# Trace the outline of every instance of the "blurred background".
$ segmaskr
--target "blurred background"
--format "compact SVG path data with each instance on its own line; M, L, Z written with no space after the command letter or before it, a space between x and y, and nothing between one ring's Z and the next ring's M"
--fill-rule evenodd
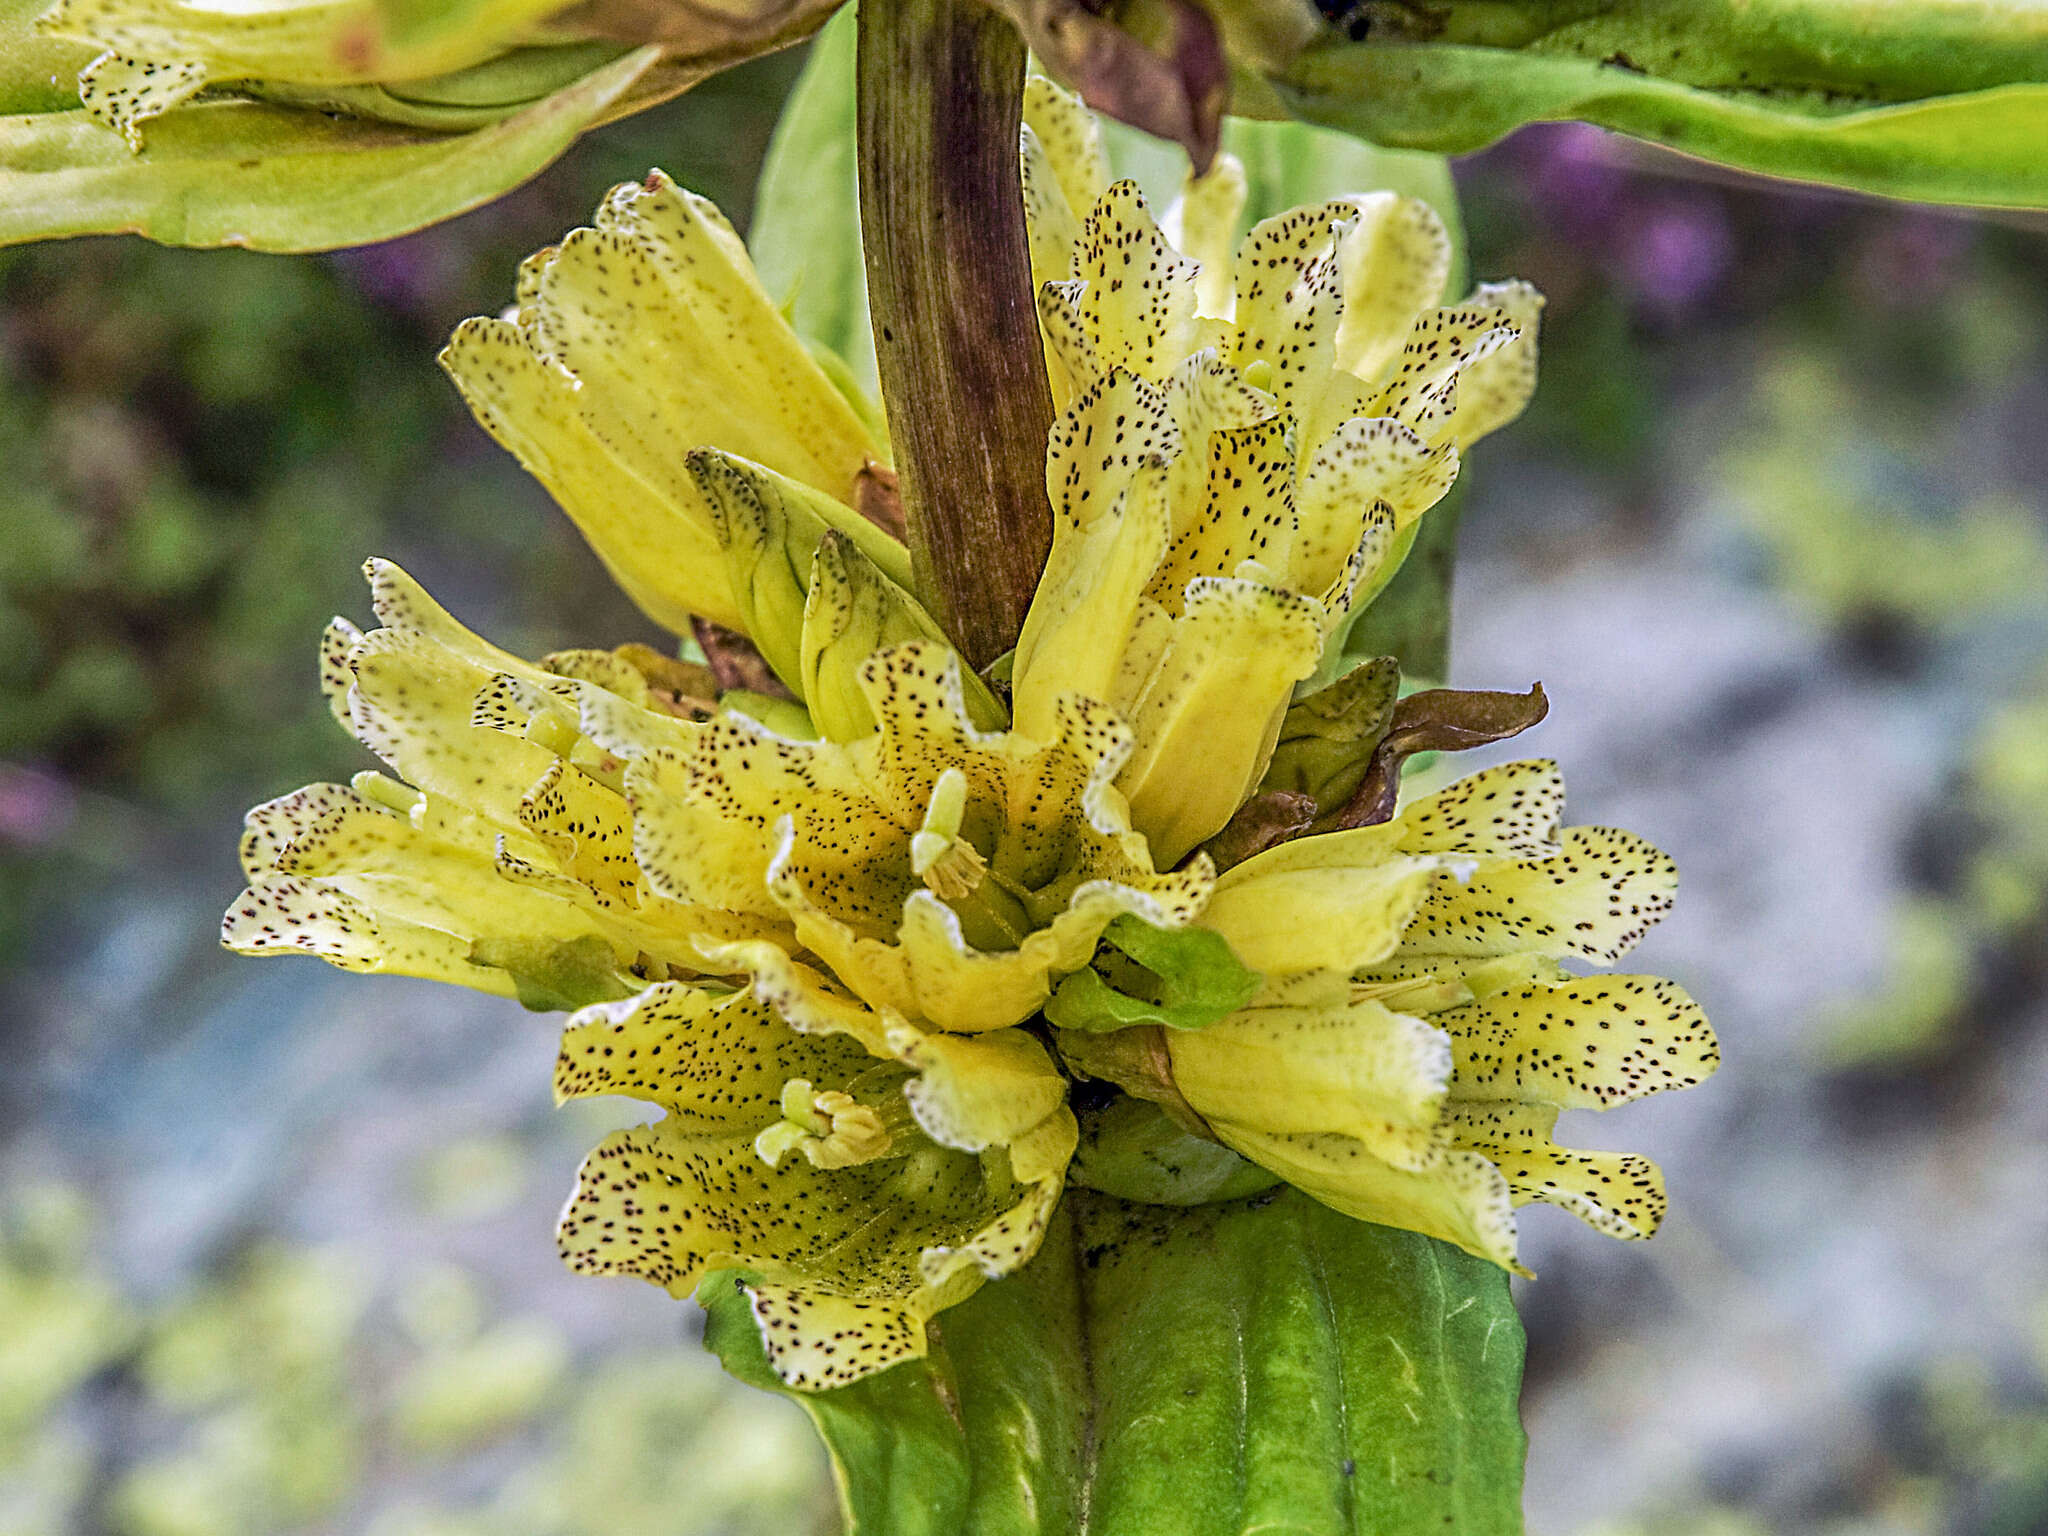
M349 977L312 961L237 962L214 945L248 803L368 765L316 698L314 644L330 613L367 619L359 558L395 557L468 622L518 652L661 638L622 600L541 492L477 430L430 358L457 320L504 305L518 259L585 218L604 188L659 163L745 224L755 171L798 54L724 74L668 107L604 130L505 202L419 237L317 259L183 252L112 239L0 252L0 1449L0 1536L739 1536L832 1530L826 1473L795 1409L727 1384L697 1345L695 1311L638 1282L577 1280L559 1268L549 1231L581 1154L634 1106L548 1104L555 1020L446 987ZM1951 1533L2024 1536L2048 1529L2048 665L2048 228L1765 186L1569 126L1532 130L1458 167L1478 275L1530 277L1549 295L1537 405L1469 463L1454 682L1551 691L1552 719L1514 748L1564 759L1575 820L1627 824L1676 853L1687 883L1677 912L1637 955L1708 1002L1728 1059L1710 1087L1569 1127L1566 1139L1651 1151L1667 1168L1675 1213L1654 1244L1616 1245L1546 1207L1526 1212L1530 1529L1539 1536Z

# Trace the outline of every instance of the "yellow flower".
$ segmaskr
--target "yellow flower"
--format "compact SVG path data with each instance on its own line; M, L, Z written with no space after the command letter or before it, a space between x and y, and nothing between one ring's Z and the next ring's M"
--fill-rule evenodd
M1513 1206L1535 1200L1558 1204L1613 1237L1648 1238L1665 1214L1663 1176L1646 1157L1557 1147L1551 1137L1561 1109L1603 1109L1702 1081L1718 1066L1718 1046L1697 1005L1675 984L1648 976L1573 976L1560 961L1614 964L1669 910L1677 878L1671 859L1632 834L1599 827L1556 829L1564 791L1554 764L1533 760L1484 771L1407 807L1393 822L1286 843L1225 873L1200 919L1266 980L1254 1004L1211 1028L1166 1033L1174 1087L1223 1143L1346 1214L1439 1237L1504 1266L1516 1268Z
M1670 861L1625 833L1555 829L1560 790L1545 764L1483 773L1381 825L1286 841L1219 874L1204 845L1256 793L1293 798L1299 830L1345 806L1397 716L1390 662L1317 691L1350 617L1455 472L1458 447L1518 410L1533 375L1534 297L1518 287L1442 310L1443 233L1420 203L1354 198L1261 224L1231 263L1231 166L1188 188L1179 221L1202 266L1172 250L1130 188L1097 186L1086 119L1038 84L1024 144L1046 323L1065 400L1046 454L1056 542L1013 660L1009 698L963 666L918 598L905 551L863 495L886 454L868 408L798 343L716 210L657 176L612 193L589 228L526 263L514 317L463 325L443 359L480 418L556 495L646 611L680 631L704 617L746 635L793 697L720 690L710 671L636 647L521 660L470 634L393 565L369 567L379 629L330 628L321 673L337 717L397 774L311 787L251 811L243 853L250 883L223 928L229 947L452 981L568 1012L557 1094L631 1093L666 1111L592 1153L559 1231L570 1264L688 1292L712 1269L744 1271L773 1366L794 1386L827 1388L924 1352L930 1318L1035 1253L1078 1147L1069 1079L1102 1076L1202 1133L1203 1199L1273 1172L1347 1213L1431 1233L1513 1266L1513 1202L1550 1198L1617 1235L1648 1235L1662 1209L1656 1171L1640 1159L1558 1150L1549 1137L1559 1109L1615 1103L1710 1071L1713 1039L1684 995L1662 981L1572 979L1562 959L1614 960L1670 902Z
M564 1042L562 1093L636 1091L671 1111L660 1125L616 1137L593 1155L561 1231L569 1262L592 1272L641 1274L686 1293L709 1267L748 1268L777 1369L796 1385L826 1386L924 1349L923 1320L1034 1252L1076 1137L1062 1077L1037 1039L1021 1030L1061 976L1088 965L1104 927L1126 913L1166 928L1192 920L1214 879L1206 860L1157 874L1110 784L1130 735L1102 706L1073 699L1044 744L972 725L951 651L920 641L873 651L858 670L872 725L848 742L791 740L733 711L701 719L625 656L582 651L524 663L470 634L393 565L371 564L379 628L363 635L338 620L323 648L323 679L339 717L406 782L364 773L351 786L317 785L251 811L243 853L251 886L228 912L223 942L244 953L311 952L343 967L445 979L578 1012ZM821 1238L859 1215L860 1241Z
M693 615L736 629L746 625L706 496L684 457L692 447L715 446L809 489L808 508L905 581L909 564L886 536L852 509L862 471L887 455L869 422L805 348L759 282L740 239L715 206L657 173L614 189L597 211L593 227L578 229L523 264L512 318L476 318L461 325L440 358L480 421L555 496L629 595L657 622L685 634Z
M1057 1198L1076 1134L1061 1078L1035 1038L1011 1029L967 1039L924 1033L898 1019L879 1050L867 1019L824 991L821 980L763 945L756 988L727 992L669 982L571 1017L555 1079L558 1097L621 1093L651 1100L668 1112L660 1122L612 1134L587 1159L559 1230L565 1259L581 1273L635 1275L687 1296L709 1269L738 1267L750 1272L753 1304L773 1366L787 1382L810 1390L837 1386L925 1351L929 1317L1033 1256Z
M1110 704L1133 725L1138 745L1118 781L1161 862L1171 862L1218 830L1258 785L1290 698L1340 646L1347 619L1399 566L1418 518L1450 488L1461 448L1519 412L1534 384L1536 293L1525 284L1495 285L1455 308L1431 308L1448 275L1451 248L1438 217L1422 202L1385 192L1299 209L1259 223L1231 255L1243 194L1242 172L1229 157L1186 191L1179 213L1191 259L1166 239L1131 182L1108 183L1092 117L1066 92L1035 78L1027 94L1024 161L1034 269L1061 411L1047 454L1056 533L1047 571L1017 647L1014 671L1018 729L1040 731L1062 695L1077 689Z

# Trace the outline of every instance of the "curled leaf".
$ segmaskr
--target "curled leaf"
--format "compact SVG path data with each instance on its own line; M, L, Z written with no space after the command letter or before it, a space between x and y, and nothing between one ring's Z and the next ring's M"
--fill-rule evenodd
M1396 706L1391 724L1375 748L1358 787L1332 821L1336 830L1384 823L1394 815L1401 771L1406 759L1421 752L1465 750L1510 738L1542 721L1549 707L1540 682L1523 694L1497 691L1433 689L1411 695Z
M1076 0L991 0L1016 25L1048 72L1076 91L1096 111L1185 147L1198 174L1207 171L1220 141L1222 113L1229 96L1230 72L1220 31L1208 12L1192 0L1157 0L1125 17L1134 30L1127 30Z

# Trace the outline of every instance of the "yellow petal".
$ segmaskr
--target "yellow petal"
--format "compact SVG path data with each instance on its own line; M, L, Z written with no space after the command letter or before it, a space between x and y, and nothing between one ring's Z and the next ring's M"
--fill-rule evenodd
M77 74L80 103L91 117L120 133L133 151L140 153L145 146L141 123L184 104L205 89L209 79L207 64L195 59L138 58L111 51L102 54Z
M1197 306L1201 316L1227 320L1232 317L1235 300L1233 258L1247 194L1244 166L1236 156L1226 151L1217 153L1208 172L1197 178L1190 173L1184 182L1178 211L1179 245L1198 265Z
M1087 966L1103 931L1116 917L1130 913L1164 926L1177 926L1199 907L1207 872L1191 870L1130 884L1109 880L1090 881L1075 892L1069 905L1023 937L1014 948L983 950L966 941L958 915L929 892L916 892L904 904L900 929L887 940L863 936L807 905L795 890L782 892L798 938L871 1006L901 1013L953 1032L976 1033L1022 1023L1042 1007L1059 978Z
M354 683L353 673L348 664L348 658L355 645L362 637L362 632L345 618L333 618L323 633L320 647L318 675L321 691L330 711L344 729L353 731L348 694Z
M738 946L725 958L755 971L753 992L720 999L679 987L653 987L636 999L580 1011L566 1035L557 1086L568 1093L629 1091L672 1106L668 1119L610 1137L587 1159L558 1235L566 1261L584 1273L637 1275L682 1294L712 1268L741 1267L761 1277L753 1298L772 1364L788 1383L811 1390L837 1385L924 1351L926 1320L1035 1253L1074 1146L1074 1120L1059 1104L1065 1085L1029 1036L968 1041L928 1039L898 1020L884 1040L854 1004L833 996L821 977L765 945ZM859 1160L764 1157L756 1145L759 1132L780 1122L794 1089L805 1102L850 1102L906 1083L924 1096L910 1108L966 1140L1014 1136L1015 1156L991 1139L984 1151L962 1153L936 1144L906 1116ZM914 1058L922 1079L865 1060L869 1044Z
M361 797L349 786L331 783L317 783L256 806L246 813L240 851L240 864L245 877L253 882L270 873L279 854L301 835L317 825L338 808L358 802Z
M1372 410L1361 414L1396 417L1431 444L1453 440L1460 380L1465 372L1515 342L1522 334L1509 310L1482 298L1460 305L1430 310L1420 317Z
M1605 976L1576 980L1560 986L1529 986L1491 992L1471 1005L1435 1015L1433 1022L1450 1033L1457 1059L1456 1097L1475 1100L1513 1100L1601 1110L1657 1092L1695 1086L1713 1073L1719 1062L1718 1046L1698 1004L1670 980L1639 976Z
M505 996L514 995L513 979L505 972L469 962L470 940L455 934L379 916L364 904L325 881L279 876L255 881L230 907L223 921L222 946L241 954L305 953L315 955L347 971L404 975L443 981Z
M1012 670L1016 730L1035 740L1053 739L1060 699L1072 695L1112 703L1120 702L1122 666L1133 647L1144 590L1166 549L1169 533L1165 472L1155 467L1143 474L1086 526L1061 525L1019 638Z
M1446 1116L1456 1145L1477 1151L1496 1165L1517 1205L1539 1200L1568 1210L1606 1235L1626 1240L1646 1239L1655 1232L1668 1208L1662 1172L1652 1160L1639 1155L1556 1147L1551 1138L1558 1112L1554 1106L1475 1103L1450 1105Z
M1558 851L1557 830L1564 803L1564 785L1556 762L1546 759L1520 761L1484 769L1403 808L1396 820L1394 837L1402 851L1417 853L1488 854L1511 858L1543 858Z
M703 449L689 454L688 471L710 508L744 630L785 683L795 690L802 687L802 633L814 559L828 531L836 531L900 586L910 580L907 552L871 523L843 505L803 485L728 454Z
M692 615L735 629L742 624L703 498L687 480L657 470L600 434L589 416L576 379L536 354L520 329L504 319L476 318L460 325L439 358L482 426L534 476L575 523L616 582L647 615L673 632L688 633Z
M1158 674L1129 712L1136 745L1117 782L1130 803L1132 822L1151 842L1155 864L1168 868L1227 822L1261 777L1294 684L1314 671L1323 644L1319 608L1307 601L1252 582L1203 578L1188 585L1184 615L1175 624L1169 650Z
M1272 391L1294 423L1298 450L1305 455L1342 422L1354 416L1384 414L1368 407L1378 388L1340 365L1340 339L1349 301L1339 244L1359 226L1360 207L1387 207L1384 193L1369 199L1342 199L1294 209L1255 225L1238 252L1235 279L1237 299L1227 358ZM1399 284L1378 299L1397 310L1405 303L1406 284ZM1372 310L1375 296L1363 294L1359 300Z
M1358 417L1342 423L1308 458L1294 493L1300 530L1290 571L1290 584L1298 591L1319 596L1334 583L1366 530L1371 509L1383 504L1389 513L1388 534L1404 530L1445 495L1456 479L1459 463L1455 447L1447 443L1433 448L1407 427L1391 418ZM1369 580L1391 549L1391 538L1383 542L1364 577Z
M596 228L571 232L546 260L532 299L536 346L580 381L592 421L608 440L630 442L652 463L680 469L680 450L709 445L753 461L832 496L847 499L865 462L883 457L850 405L828 379L760 284L742 243L716 206L654 171L645 182L615 186L597 210Z
M509 839L474 822L445 818L434 831L352 794L337 797L323 814L292 829L290 840L271 849L263 876L317 882L325 892L345 897L373 915L380 932L429 929L452 936L465 956L476 944L543 936L557 944L601 937L622 966L634 964L643 953L659 963L694 968L699 956L685 929L651 922L627 904L605 901L554 863L546 847L523 837L516 850L508 848ZM259 838L274 837L279 827L274 807L260 807Z
M1052 1115L1066 1099L1066 1084L1043 1045L1032 1035L1014 1028L968 1037L921 1031L905 1022L891 1027L890 1039L900 1059L919 1074L904 1089L919 1126L939 1145L973 1153L1014 1142Z
M1094 382L1056 421L1048 440L1046 478L1048 497L1055 512L1056 533L1089 527L1119 504L1127 488L1142 472L1165 465L1179 451L1180 435L1173 417L1169 392L1126 369L1116 369Z
M1451 241L1439 215L1421 199L1380 192L1348 199L1354 215L1336 243L1345 305L1336 338L1337 365L1362 378L1375 379L1398 357L1416 318L1441 299L1452 261Z
M1442 872L1403 939L1411 951L1459 955L1528 953L1557 956L1572 955L1604 964L1614 964L1671 909L1677 882L1676 866L1669 857L1634 834L1613 829L1582 827L1565 830L1558 854L1534 860L1481 859L1467 880Z
M1272 977L1319 969L1345 974L1381 962L1394 952L1436 877L1431 861L1409 857L1304 869L1272 856L1296 845L1284 844L1226 871L1197 922L1223 936L1240 961ZM1299 840L1304 845L1328 841L1341 834Z
M848 1385L889 1366L924 1357L928 1350L924 1318L918 1310L897 1303L864 1301L794 1287L760 1284L747 1287L755 1323L760 1330L770 1366L787 1385L805 1391L822 1391Z
M1134 181L1120 181L1108 188L1088 213L1075 259L1076 284L1068 300L1090 345L1092 369L1087 383L1120 366L1158 384L1200 346L1196 317L1195 266L1163 237Z
M614 189L598 211L596 228L578 230L521 269L519 321L474 320L460 328L441 359L482 422L560 501L631 595L657 620L680 631L693 613L736 627L740 619L714 550L709 512L684 467L688 451L712 445L782 473L831 498L849 502L858 473L882 450L761 288L742 245L717 209L658 174Z
M471 721L473 701L493 675L404 630L382 629L368 633L352 652L351 714L355 735L408 783L447 797L503 825L516 825L517 808L527 789L558 759L553 749Z
M1174 536L1148 586L1146 595L1176 617L1182 612L1185 588L1196 578L1233 578L1246 560L1277 572L1291 568L1298 525L1292 487L1292 463L1283 420L1274 418L1188 440L1191 452L1207 470L1203 482L1182 489L1172 505Z
M1381 1160L1406 1169L1424 1167L1440 1149L1437 1122L1452 1073L1452 1050L1443 1032L1375 1002L1323 1008L1253 1006L1205 1029L1165 1031L1175 1087L1204 1118L1280 1133L1327 1133L1355 1138Z
M892 925L902 897L912 886L906 863L893 887L845 876L876 862L906 839L902 828L877 810L846 756L781 738L744 716L727 715L695 728L688 749L654 751L631 762L624 781L634 814L636 858L654 889L683 903L772 916L779 911L767 890L769 866L782 839L781 822L792 813L803 818L801 830L830 829L822 842L802 841L792 869L799 878L843 885L846 916L880 926Z
M721 1130L750 1138L779 1114L778 1101L786 1081L805 1076L830 1084L851 1080L875 1063L857 1040L829 1035L807 1036L791 1029L751 991L721 994L669 981L649 987L634 997L584 1008L572 1016L565 1027L554 1075L556 1101L615 1093L649 1100L668 1110L678 1126L709 1134Z
M639 869L634 856L631 813L623 796L598 784L570 764L557 760L523 796L517 812L521 827L549 849L564 874L589 890L601 904L624 908L639 907L641 900Z
M1327 1205L1355 1218L1424 1233L1519 1273L1525 1273L1515 1259L1516 1232L1510 1192L1503 1176L1485 1156L1461 1149L1445 1149L1431 1166L1417 1172L1393 1168L1352 1138L1333 1135L1300 1135L1266 1132L1228 1122L1213 1122L1217 1134L1228 1146Z
M370 588L373 609L383 626L419 637L466 663L490 673L506 673L542 683L549 681L541 669L481 638L460 623L397 564L372 557L362 567Z
M1457 408L1450 427L1450 440L1464 447L1519 416L1532 396L1537 382L1538 327L1544 297L1525 281L1481 285L1474 293L1473 303L1499 307L1519 332L1515 340L1461 370L1457 390Z
M873 731L877 720L861 679L862 667L874 653L914 639L945 645L945 635L927 612L843 534L833 529L818 543L803 611L800 666L802 695L819 730L832 741L855 741ZM968 714L980 730L999 730L1007 723L1003 709L977 675L956 668Z
M1075 220L1084 217L1108 188L1110 176L1098 122L1079 97L1043 75L1033 74L1027 78L1022 111L1024 126L1031 131L1060 194Z

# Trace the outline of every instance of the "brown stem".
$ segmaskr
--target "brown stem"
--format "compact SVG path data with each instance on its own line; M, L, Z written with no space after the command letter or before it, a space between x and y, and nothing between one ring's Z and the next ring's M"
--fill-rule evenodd
M1025 49L1015 29L980 0L868 0L859 9L858 66L860 188L863 238L878 365L918 588L970 663L981 668L1014 645L1052 540L1042 465L1053 413L1030 282L1018 154Z

